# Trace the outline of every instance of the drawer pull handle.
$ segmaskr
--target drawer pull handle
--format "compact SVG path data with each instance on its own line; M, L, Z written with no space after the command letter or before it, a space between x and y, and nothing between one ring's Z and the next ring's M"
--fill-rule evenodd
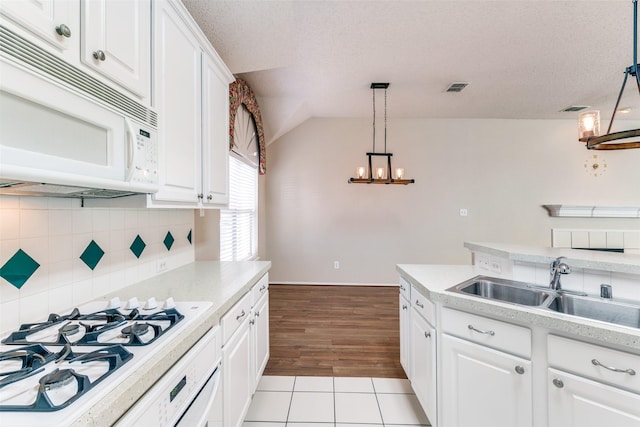
M424 308L424 305L419 302L419 300L416 300L416 306L421 307L419 308Z
M406 289L402 284L399 286L402 291L406 290Z
M259 290L261 292L265 290L266 288L266 286L264 285L260 287Z
M515 367L515 371L516 373L521 375L525 373L525 369L521 366L519 365Z
M485 331L483 330L476 329L473 325L469 324L468 327L468 329L482 334L486 334L492 336L496 335L494 334L496 333L492 330Z
M255 312L256 317L259 317L260 316L260 312L258 311Z
M425 330L425 338L429 338L431 337L431 333L430 332L426 332Z
M563 381L557 378L554 378L552 382L558 388L563 388L564 386L564 385Z
M596 359L592 359L592 363L593 365L602 367L613 372L626 373L632 376L636 374L635 370L628 368L630 369L621 369L604 365Z
M256 320L252 319L249 321L250 325L254 325L255 323L255 321Z
M236 320L239 320L245 316L246 314L244 310L245 309L243 309L240 315L236 316Z

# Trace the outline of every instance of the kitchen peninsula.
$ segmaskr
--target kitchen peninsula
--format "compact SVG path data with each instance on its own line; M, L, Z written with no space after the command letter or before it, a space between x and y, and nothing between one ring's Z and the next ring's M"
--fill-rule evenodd
M571 273L561 276L562 288L569 294L584 293L604 305L633 300L639 305L640 257L636 255L487 243L465 243L472 254L474 265L397 265L400 276L401 359L423 408L434 426L529 426L602 425L631 426L640 423L640 381L636 373L640 368L640 329L563 313L544 307L521 305L449 290L454 286L479 276L530 283L543 293L549 288L550 264L560 256L571 268ZM599 294L600 284L612 285L614 299L602 301Z

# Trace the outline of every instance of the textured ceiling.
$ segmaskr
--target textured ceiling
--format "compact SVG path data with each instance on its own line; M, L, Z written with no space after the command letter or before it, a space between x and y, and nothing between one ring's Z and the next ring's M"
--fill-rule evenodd
M624 70L633 63L633 8L631 0L592 1L588 0L521 0L323 1L182 0L232 72L250 83L261 106L267 139L272 141L310 117L371 117L371 82L390 82L388 93L388 117L574 119L578 113L558 112L569 105L588 105L601 110L602 118L609 119L622 82ZM628 84L621 106L636 108L624 118L640 118L640 97L634 85ZM455 81L470 82L469 86L459 94L444 93L448 84Z

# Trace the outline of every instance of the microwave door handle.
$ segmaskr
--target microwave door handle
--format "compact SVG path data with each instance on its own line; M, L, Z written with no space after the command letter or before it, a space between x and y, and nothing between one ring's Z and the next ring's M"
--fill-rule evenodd
M127 154L128 160L127 167L126 182L131 182L135 170L137 151L135 144L135 139L133 126L129 118L125 118L126 133L127 147Z

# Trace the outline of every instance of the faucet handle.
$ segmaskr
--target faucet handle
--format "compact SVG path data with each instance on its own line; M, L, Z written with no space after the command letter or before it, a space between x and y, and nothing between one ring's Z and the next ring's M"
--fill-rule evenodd
M607 284L601 284L600 289L600 294L601 298L610 299L612 299L612 286Z

